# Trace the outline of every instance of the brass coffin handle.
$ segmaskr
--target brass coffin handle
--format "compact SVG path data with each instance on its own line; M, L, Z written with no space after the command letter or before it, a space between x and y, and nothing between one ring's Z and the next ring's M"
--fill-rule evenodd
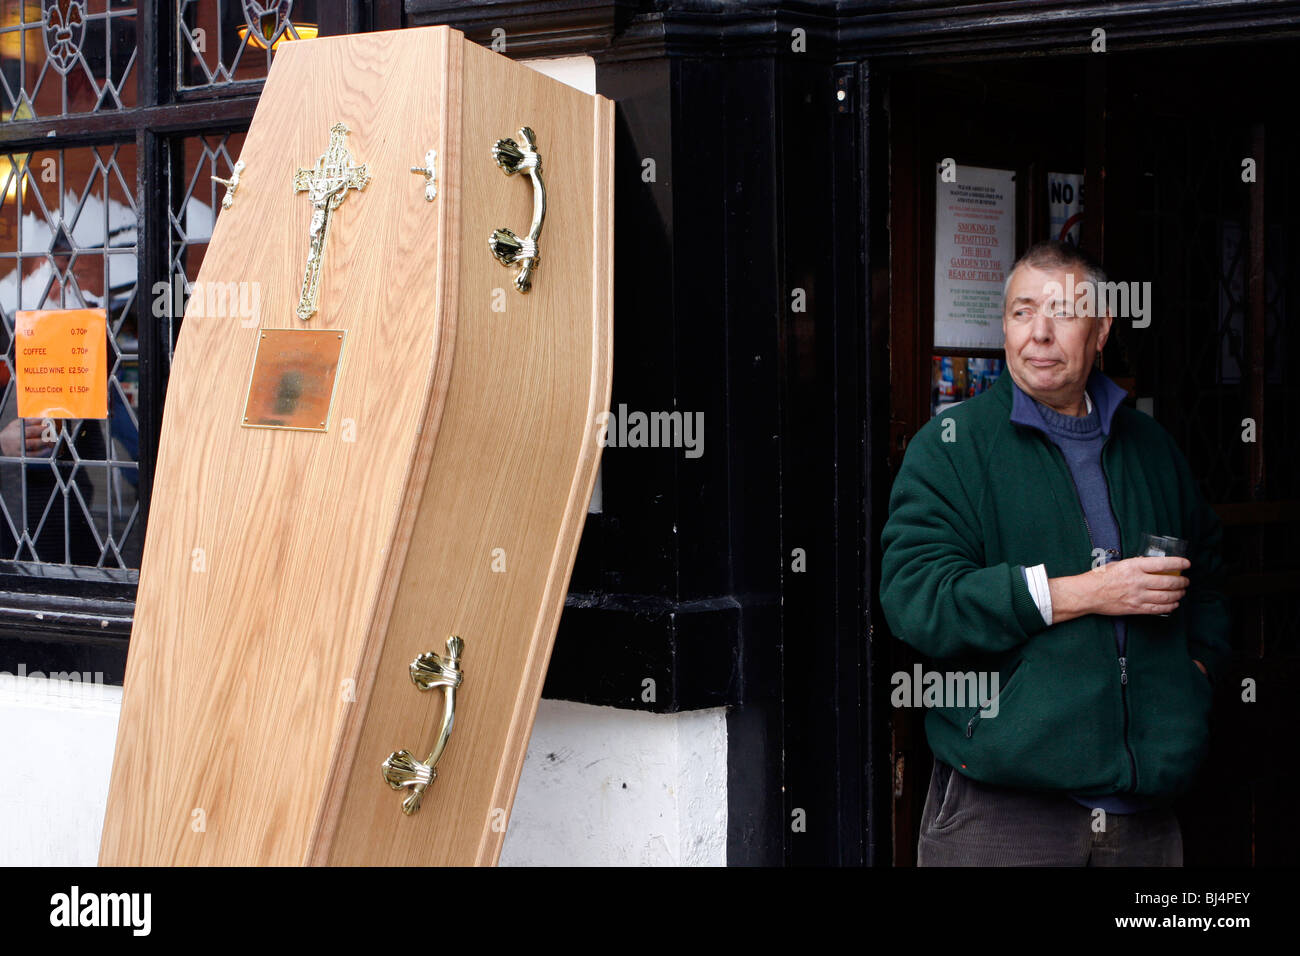
M411 680L422 692L440 686L443 690L443 712L438 734L431 753L425 762L418 761L407 749L392 752L382 765L383 778L393 790L410 790L402 805L403 812L408 815L416 813L420 808L424 791L437 778L437 765L449 741L454 722L456 691L464 680L460 665L464 642L459 636L451 636L446 641L447 654L443 656L433 652L421 654L409 666Z
M495 228L488 240L492 253L502 265L509 266L519 263L520 269L513 282L518 291L526 294L531 289L532 271L540 264L539 242L546 210L546 194L542 176L542 158L537 149L535 135L530 127L522 127L518 132L524 146L509 138L498 140L492 148L493 159L508 176L526 171L532 181L534 196L533 221L527 238L521 238L508 228Z

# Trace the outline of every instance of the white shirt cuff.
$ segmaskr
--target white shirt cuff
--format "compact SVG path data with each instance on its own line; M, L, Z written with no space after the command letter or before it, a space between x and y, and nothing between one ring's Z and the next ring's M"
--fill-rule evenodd
M1050 626L1052 622L1053 614L1049 587L1044 564L1024 568L1027 585L1032 597L1046 624Z

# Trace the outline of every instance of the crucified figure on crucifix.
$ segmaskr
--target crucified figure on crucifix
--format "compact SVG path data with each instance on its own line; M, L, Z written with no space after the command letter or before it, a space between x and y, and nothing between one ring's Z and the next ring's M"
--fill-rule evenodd
M338 123L331 128L329 144L312 169L297 169L294 180L295 192L306 191L314 209L309 229L309 253L299 302L296 313L304 322L317 311L322 260L333 212L344 202L348 189L362 190L370 180L367 164L354 165L343 138L350 132L344 124Z

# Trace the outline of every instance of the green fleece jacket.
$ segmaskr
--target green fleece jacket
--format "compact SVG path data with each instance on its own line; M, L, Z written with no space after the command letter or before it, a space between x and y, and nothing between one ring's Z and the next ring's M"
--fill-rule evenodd
M881 607L894 634L931 658L937 671L997 671L1000 689L996 716L983 716L981 705L931 708L926 717L927 737L935 756L974 779L1000 786L1097 796L1121 793L1170 798L1188 790L1206 754L1213 680L1221 679L1230 653L1228 605L1222 592L1221 527L1171 436L1149 416L1121 404L1115 410L1101 456L1112 509L1119 525L1123 558L1135 557L1144 531L1189 540L1189 585L1184 599L1170 616L1128 615L1126 659L1119 659L1111 617L1094 614L1047 626L1032 598L1022 568L1043 563L1048 578L1081 574L1093 567L1092 545L1065 456L1041 431L1011 421L1013 384L1008 372L986 392L934 418L913 437L891 492L889 517L882 533ZM1195 667L1193 658L1205 663L1210 680Z

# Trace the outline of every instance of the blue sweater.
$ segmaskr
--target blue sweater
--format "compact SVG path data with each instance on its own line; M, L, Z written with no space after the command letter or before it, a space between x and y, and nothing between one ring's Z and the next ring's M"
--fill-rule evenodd
M1106 480L1101 464L1101 451L1118 401L1107 401L1103 421L1101 404L1093 402L1089 413L1080 417L1060 413L1023 393L1017 385L1014 405L1024 414L1026 400L1038 415L1026 422L1041 429L1063 453L1076 487L1096 557L1096 548L1104 549L1103 562L1122 559L1119 530L1111 508ZM1072 796L1076 801L1090 808L1100 808L1109 813L1133 813L1161 805L1159 801L1117 795L1100 798ZM1126 622L1123 616L1112 617L1118 657L1125 656L1126 638Z

